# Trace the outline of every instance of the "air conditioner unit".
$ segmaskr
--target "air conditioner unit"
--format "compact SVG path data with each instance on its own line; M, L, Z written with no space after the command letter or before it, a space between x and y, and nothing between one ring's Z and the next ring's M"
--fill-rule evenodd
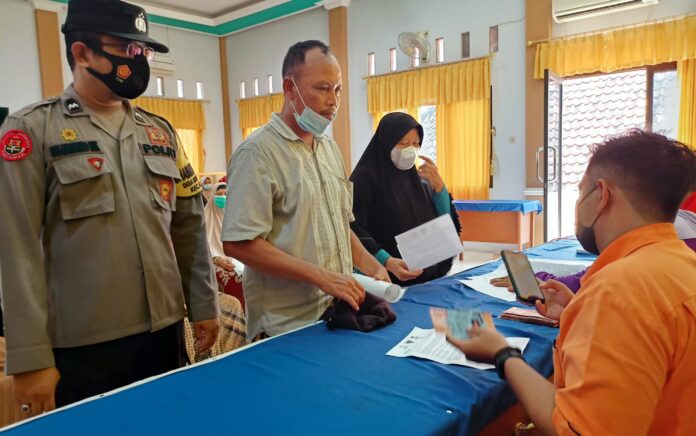
M659 0L553 0L553 5L552 7L554 20L559 23L577 20L636 8L659 4Z
M156 53L154 59L150 65L152 74L163 75L170 75L174 73L175 69L175 60L168 54Z

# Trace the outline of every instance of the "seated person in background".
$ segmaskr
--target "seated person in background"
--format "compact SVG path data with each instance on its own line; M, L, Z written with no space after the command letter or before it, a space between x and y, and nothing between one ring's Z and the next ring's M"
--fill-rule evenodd
M679 209L674 223L679 239L683 240L688 247L696 252L696 213L687 210ZM545 281L553 279L563 284L570 289L574 294L580 290L581 280L587 271L586 269L575 274L563 276L559 276L541 271L534 275L541 281ZM507 287L510 292L514 292L508 275L503 277L495 278L490 281L491 284L498 287Z
M460 223L449 194L435 164L428 158L420 156L426 163L419 168L415 167L423 137L423 128L413 117L405 113L397 112L388 114L381 120L373 137L355 168L350 178L354 185L353 213L356 218L351 227L362 243L388 270L393 282L403 285L423 283L445 276L451 268L453 259L446 260L424 270L410 271L401 257L394 237L427 222L441 215L450 214L459 233Z
M695 435L696 427L693 411L696 400L696 266L696 254L679 241L673 224L679 205L693 184L696 173L696 153L679 143L655 134L635 131L596 146L580 185L580 196L576 206L576 236L586 251L600 255L582 279L582 291L573 297L565 286L553 280L544 284L545 304L536 304L541 314L560 320L560 331L554 347L554 384L550 382L528 365L495 329L474 327L469 330L472 339L461 341L450 340L472 360L495 362L499 375L507 380L532 421L543 434L586 435Z
M226 200L226 183L220 182L213 186L211 200L206 205L204 211L206 226L206 232L219 289L226 294L230 295L238 299L243 310L245 309L242 280L242 271L237 270L231 258L225 255L221 239L222 225Z

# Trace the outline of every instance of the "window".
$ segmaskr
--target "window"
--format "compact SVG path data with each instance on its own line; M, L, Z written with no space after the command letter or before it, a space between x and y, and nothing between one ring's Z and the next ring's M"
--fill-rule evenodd
M160 76L159 75L156 79L156 95L162 97L164 96L164 78Z
M246 98L245 91L245 82L243 81L241 81L239 85L239 98L242 99Z
M267 77L268 85L268 94L272 94L273 92L273 80L272 75L268 75Z
M489 29L489 53L493 53L498 52L499 45L498 44L498 27L497 25L495 26L491 26Z
M181 79L177 79L177 95L179 98L183 98L184 96L184 81Z
M420 123L423 127L424 133L423 141L421 147L420 154L432 159L437 164L436 127L436 106L421 106L419 109L419 113Z
M375 75L375 56L374 52L370 52L372 53L368 53L368 75L370 76Z
M440 37L436 39L436 63L440 63L444 62L444 38Z
M396 48L390 48L389 52L390 66L390 71L393 72L397 70L397 57Z
M196 84L196 93L197 99L203 99L204 97L203 83L201 81L197 81Z
M462 58L469 58L470 56L470 32L465 32L461 34L462 38Z
M258 78L254 78L253 81L253 95L255 96L259 96L259 83Z
M420 52L419 48L415 47L413 48L412 63L411 67L415 68L420 66Z
M648 68L648 80L652 79L652 87L648 81L648 90L651 106L648 116L648 126L654 132L675 139L677 136L679 113L680 87L677 75L677 71L673 69L661 70L656 70L653 68Z

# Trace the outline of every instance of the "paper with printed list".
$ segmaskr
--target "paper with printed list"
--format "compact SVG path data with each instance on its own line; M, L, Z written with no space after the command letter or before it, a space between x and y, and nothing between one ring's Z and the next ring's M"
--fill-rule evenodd
M431 360L443 364L450 364L466 366L478 369L493 369L494 365L467 360L465 354L449 342L444 334L436 332L435 329L423 329L415 326L409 335L393 348L386 353L386 355L396 357L416 357ZM516 347L523 351L529 342L529 338L513 337L506 338L511 347Z
M399 252L411 271L422 269L436 264L442 261L456 256L464 250L450 215L446 214L414 228L395 237Z

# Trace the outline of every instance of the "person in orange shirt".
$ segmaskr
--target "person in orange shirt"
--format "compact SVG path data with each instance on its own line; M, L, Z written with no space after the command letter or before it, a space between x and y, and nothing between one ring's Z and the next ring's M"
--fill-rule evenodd
M585 249L600 255L582 280L582 292L575 295L561 283L551 281L542 285L546 303L536 302L541 314L560 320L560 332L554 347L554 384L548 381L525 362L519 350L510 348L504 338L496 330L476 327L469 330L471 339L464 341L449 339L471 359L494 362L500 376L506 378L534 424L543 434L584 435L696 435L696 254L677 238L673 222L681 202L694 185L696 172L696 154L684 145L656 134L634 131L596 146L580 185L580 195L576 207L576 236Z

